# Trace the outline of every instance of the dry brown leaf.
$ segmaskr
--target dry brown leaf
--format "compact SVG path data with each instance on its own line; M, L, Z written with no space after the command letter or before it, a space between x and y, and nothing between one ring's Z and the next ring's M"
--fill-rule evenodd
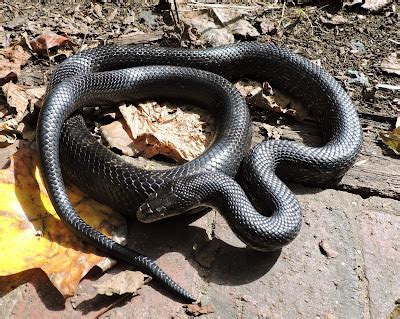
M99 294L110 296L114 294L122 295L126 293L134 293L151 280L151 277L148 276L139 271L130 271L126 270L128 271L123 271L117 274L107 274L102 277L104 281L100 284L93 285L97 290Z
M217 18L221 24L226 25L227 25L242 18L244 12L243 10L239 10L235 8L231 8L227 7L223 8L217 7L215 7L211 9L213 13Z
M390 54L385 58L383 60L381 64L381 66L382 70L388 73L397 74L395 75L400 75L400 51L398 52L394 52Z
M49 51L50 49L62 46L69 46L73 43L65 36L59 35L53 32L48 32L46 33L41 35L29 42L29 43L31 47L34 52L40 54L40 55L49 56Z
M32 56L27 52L19 45L15 45L9 47L5 49L0 49L0 85L16 79L20 73L22 67L29 59Z
M235 35L240 35L244 37L256 37L260 36L260 34L256 28L248 21L244 19L241 19L233 23L226 27Z
M186 305L184 306L186 314L191 315L196 317L207 314L212 313L216 312L215 311L213 306L209 304L209 305L202 306L201 303L199 304L192 304Z
M2 86L2 89L6 98L8 105L16 110L17 114L16 118L17 122L20 122L28 112L32 112L34 107L40 105L41 100L45 93L45 86L39 87L29 87L9 82Z
M167 156L179 163L182 163L193 159L200 155L206 148L213 136L211 125L206 123L211 123L211 117L205 114L201 109L195 108L188 109L179 107L174 107L167 103L161 105L155 102L139 103L138 107L122 105L120 111L124 118L130 130L131 135L136 147L141 153L143 157L150 158L157 154L162 154Z
M235 87L246 97L246 101L251 105L257 107L270 109L274 112L287 114L301 121L303 120L306 115L306 110L304 109L299 101L291 99L284 94L277 90L273 90L269 84L270 83L265 82L261 85L259 82L249 81L240 81L235 83Z
M133 140L132 136L129 133L129 129L126 124L125 120L121 119L100 127L100 132L107 142L109 147L114 148L121 150L124 155L131 156L137 156L142 152L136 147L136 143Z
M319 244L320 249L323 254L328 258L336 258L339 254L337 251L332 248L328 241L324 240L321 240Z
M38 166L38 156L33 150L25 148L20 150L12 156L11 165L6 169L0 170L0 276L6 276L18 273L28 269L41 268L47 275L56 288L65 296L72 296L82 277L96 264L103 266L106 258L97 255L96 248L85 243L79 238L60 220L53 207L45 189ZM115 233L126 234L124 220L109 208L96 202L85 196L75 187L68 186L67 191L68 195L77 212L86 222L106 235L110 236ZM1 296L3 287L0 287Z
M262 34L273 34L277 32L277 26L275 22L270 20L263 20L260 25L261 30Z
M283 133L283 132L282 128L270 125L266 123L262 123L262 127L264 128L267 133L268 138L276 140L279 140L281 137Z

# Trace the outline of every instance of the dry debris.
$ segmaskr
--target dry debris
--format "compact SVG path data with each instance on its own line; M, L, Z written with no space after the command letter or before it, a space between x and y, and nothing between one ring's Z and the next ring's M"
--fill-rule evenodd
M212 121L211 117L202 110L194 107L177 107L167 103L160 104L156 102L149 102L145 103L140 103L136 106L132 105L121 105L119 109L124 119L101 127L100 131L111 147L115 147L121 150L124 155L135 156L141 155L146 158L150 158L158 154L165 155L179 163L183 163L199 156L207 147L213 137Z
M211 305L210 304L202 306L200 302L199 304L192 304L186 305L184 306L186 314L189 315L196 317L207 314L214 313L215 311L214 307Z
M326 240L321 240L319 244L320 249L323 254L328 258L336 258L339 254L338 252L331 247L330 243Z
M117 274L106 274L102 276L102 284L95 284L94 286L97 290L99 294L110 296L114 294L122 295L128 293L136 293L143 285L148 283L152 278L148 276L139 271L128 271L123 271Z
M398 117L396 123L396 127L393 131L389 132L379 132L379 137L381 138L385 145L387 145L395 154L400 155L400 117Z
M15 81L19 75L21 71L21 67L26 64L29 59L31 55L23 49L21 45L15 44L17 45L10 46L4 49L0 49L0 85L4 84L11 81Z
M55 48L64 47L72 47L73 43L69 39L69 38L65 36L59 35L53 32L47 32L37 37L29 42L30 47L32 51L40 55L45 56L50 56L50 50Z
M400 75L400 51L398 52L394 52L390 54L390 55L383 59L381 66L382 70L388 73L399 75Z

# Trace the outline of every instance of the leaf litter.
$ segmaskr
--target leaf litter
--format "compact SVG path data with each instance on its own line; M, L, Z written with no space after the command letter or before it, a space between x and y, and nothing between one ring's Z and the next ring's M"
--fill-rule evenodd
M28 269L41 268L48 276L50 280L63 296L72 296L81 279L95 264L107 269L113 264L108 259L99 255L95 248L76 237L60 219L53 208L40 175L38 157L34 150L27 148L22 148L11 157L11 163L8 168L0 170L0 276L6 276L18 273ZM122 218L107 207L98 203L82 194L76 187L68 186L67 191L68 195L80 216L93 227L108 236L113 237L113 233L118 234L117 240L126 238L126 227ZM0 295L2 291L0 286Z
M117 273L119 274L106 274L102 276L102 282L93 286L97 289L99 294L110 296L114 294L122 295L128 293L136 293L143 285L148 283L151 279L151 276L146 275L139 271L131 271L128 270Z

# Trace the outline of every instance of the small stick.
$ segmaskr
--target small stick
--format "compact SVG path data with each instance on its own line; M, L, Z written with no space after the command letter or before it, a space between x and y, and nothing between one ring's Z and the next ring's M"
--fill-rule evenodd
M188 3L189 6L215 8L228 8L237 9L250 10L254 10L259 8L256 6L241 6L237 5L221 4L212 4L193 2L195 3Z
M279 21L278 26L280 27L282 23L285 11L286 5L286 4L284 1L282 9L281 18Z
M180 20L179 16L178 9L177 5L176 0L173 0L175 9L176 19L178 24L180 24Z
M104 309L100 311L100 312L95 315L94 319L98 319L101 316L107 312L111 309L113 308L119 303L123 301L128 300L128 297L132 297L134 296L130 293L128 293L121 296L121 297L114 302L112 303Z

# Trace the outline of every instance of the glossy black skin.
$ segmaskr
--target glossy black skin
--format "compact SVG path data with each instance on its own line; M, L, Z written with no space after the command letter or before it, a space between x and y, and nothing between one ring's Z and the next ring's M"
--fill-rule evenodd
M301 227L301 210L294 195L281 180L289 180L322 186L339 180L352 164L361 148L362 136L358 117L350 99L338 82L315 64L284 49L254 42L248 42L216 48L199 50L172 49L138 46L100 47L77 54L63 62L52 76L38 125L38 144L44 178L53 204L63 221L76 233L113 257L129 262L140 268L186 301L194 301L193 297L174 282L145 256L121 246L90 227L81 220L71 205L66 194L60 165L68 178L91 196L127 214L136 214L140 220L147 222L182 213L196 207L209 206L219 210L240 239L253 249L268 251L279 249L294 239ZM95 141L85 127L82 118L75 116L65 122L72 113L85 106L148 99L181 99L204 107L215 113L219 120L214 142L207 151L194 161L167 171L147 171L133 167ZM246 156L251 138L249 113L243 99L230 83L221 76L231 80L247 77L256 80L266 80L273 86L302 101L319 119L325 143L320 147L309 147L288 141L267 141L260 144ZM242 163L239 175L242 187L233 179Z

